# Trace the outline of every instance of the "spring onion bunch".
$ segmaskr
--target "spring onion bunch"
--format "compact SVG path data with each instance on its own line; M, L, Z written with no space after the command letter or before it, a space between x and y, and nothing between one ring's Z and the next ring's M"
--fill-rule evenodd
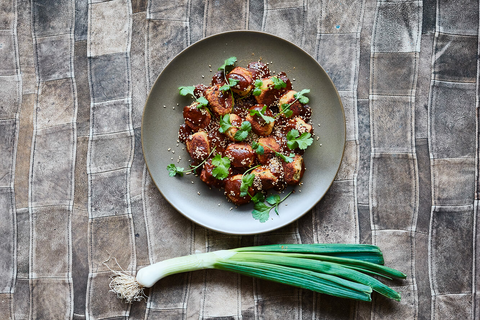
M216 269L229 271L262 279L269 280L334 296L365 301L371 301L371 292L375 291L389 298L400 301L400 294L381 282L377 278L394 279L403 279L407 276L400 271L384 266L383 254L377 246L362 244L284 244L247 247L191 255L165 260L140 269L135 277L123 272L116 272L110 284L111 290L127 302L139 301L145 297L143 290L152 286L159 280L169 275L185 272L206 269Z

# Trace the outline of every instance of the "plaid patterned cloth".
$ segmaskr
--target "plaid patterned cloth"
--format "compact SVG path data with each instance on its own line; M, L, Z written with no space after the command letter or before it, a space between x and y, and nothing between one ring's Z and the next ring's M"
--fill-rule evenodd
M377 0L180 0L176 1L148 0L1 0L0 7L0 317L4 319L381 319L480 319L480 310L478 188L478 57L479 1L454 0L397 1ZM230 236L213 232L194 224L175 211L161 196L145 168L140 141L141 117L147 94L157 76L178 52L206 36L233 29L260 30L283 37L303 48L325 68L340 92L347 118L347 140L344 160L337 178L323 200L300 220L277 231L255 236ZM119 265L130 271L170 257L246 245L317 242L374 243L383 249L387 264L407 273L407 281L387 283L403 294L400 304L375 295L372 303L358 303L219 271L202 271L168 277L149 290L147 303L125 304L107 290L111 272L103 263L109 256L116 257Z

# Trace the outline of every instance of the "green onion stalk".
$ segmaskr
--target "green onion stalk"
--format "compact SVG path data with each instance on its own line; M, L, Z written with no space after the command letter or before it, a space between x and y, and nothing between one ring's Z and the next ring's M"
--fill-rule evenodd
M196 254L165 260L140 269L135 277L125 272L115 271L110 284L111 291L127 302L139 301L145 298L144 289L152 287L159 280L170 275L185 272L208 269L224 270L261 279L273 281L338 297L366 301L371 301L371 295L373 291L400 302L400 294L381 282L379 278L390 279L405 279L406 275L399 271L385 266L382 252L377 246L365 244L279 244L247 247Z

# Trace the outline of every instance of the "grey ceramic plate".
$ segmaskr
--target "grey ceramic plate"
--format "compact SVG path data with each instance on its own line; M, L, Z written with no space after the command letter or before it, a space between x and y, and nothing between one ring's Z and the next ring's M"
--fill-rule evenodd
M294 221L310 210L324 195L334 180L342 159L345 142L345 120L343 107L337 91L331 80L321 66L307 53L288 41L266 33L247 31L233 31L208 37L194 44L183 51L172 60L159 76L151 90L145 106L142 123L142 143L145 160L149 171L155 183L165 199L181 213L193 221L205 227L219 232L233 234L255 234L270 231L286 225ZM272 209L269 221L262 223L252 218L252 204L231 209L232 204L228 202L222 192L216 189L209 189L199 178L192 175L172 178L168 176L167 165L171 163L187 168L189 156L182 143L177 145L178 128L183 122L182 110L184 106L190 104L192 100L178 95L178 87L202 83L209 85L212 77L218 67L230 56L236 56L238 60L236 65L246 67L248 62L260 59L265 62L272 62L270 69L277 72L284 71L292 81L293 88L298 91L307 88L311 90L309 96L313 114L312 120L315 132L319 139L305 152L305 163L307 168L303 180L304 184L281 205L277 216ZM177 163L179 156L183 159Z

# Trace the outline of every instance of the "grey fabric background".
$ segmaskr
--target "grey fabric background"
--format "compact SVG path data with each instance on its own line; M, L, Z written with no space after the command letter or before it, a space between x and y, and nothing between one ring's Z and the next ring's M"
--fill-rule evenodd
M480 319L479 274L480 227L478 220L478 59L479 1L470 0L427 0L423 1L379 0L150 0L0 0L0 319L437 319ZM206 36L233 29L261 30L283 37L303 48L324 66L339 90L346 111L348 140L341 169L329 193L311 212L286 228L256 236L230 236L206 230L183 218L159 194L145 168L140 141L141 116L146 96L156 77L178 52ZM359 303L217 271L202 271L165 278L148 292L148 303L124 304L108 291L109 271L102 263L111 253L127 271L173 256L255 244L317 242L375 243L383 249L387 264L407 273L407 281L388 283L404 295L400 304L375 295L372 303Z

